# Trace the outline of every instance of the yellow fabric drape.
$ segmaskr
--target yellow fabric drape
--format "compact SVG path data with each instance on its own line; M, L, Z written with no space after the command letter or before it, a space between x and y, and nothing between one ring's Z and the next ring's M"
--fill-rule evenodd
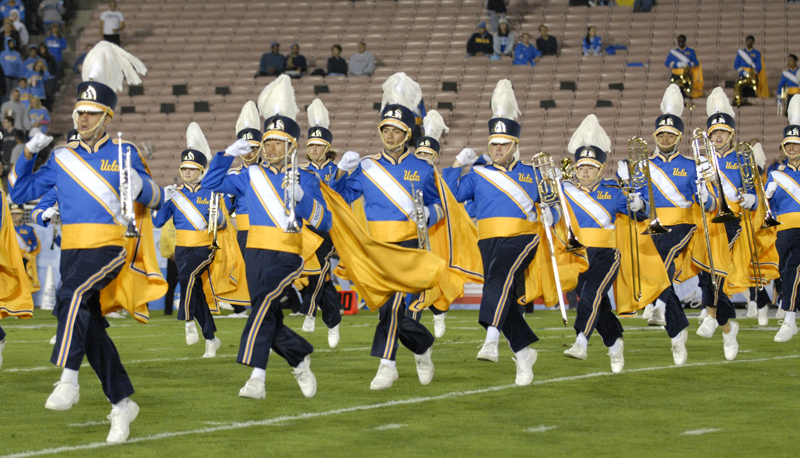
M10 316L24 319L32 317L34 306L32 299L32 287L24 266L18 245L5 193L0 190L0 211L2 215L0 230L0 319Z
M703 97L703 90L704 84L702 66L698 61L698 66L690 68L692 79L691 98L698 98Z
M236 229L232 224L225 203L220 199L220 209L226 221L226 228L218 231L217 236L220 249L216 251L214 259L209 267L207 274L203 276L203 287L210 309L214 313L220 313L218 302L222 301L237 305L250 305L250 300L243 257L236 239Z
M27 260L26 271L31 283L33 293L39 291L41 286L38 274L37 256L41 249L41 245L37 244L36 250L29 252L21 252L22 257Z
M677 256L675 260L676 270L676 282L680 283L697 275L701 270L709 272L710 268L702 219L702 209L696 204L693 208L693 219L697 229L681 255ZM731 253L728 247L727 237L724 224L710 222L716 213L712 212L706 214L715 272L716 275L727 276L731 266Z
M750 287L759 286L756 273L751 262L750 245L744 225L745 221L743 216L740 226L742 227L741 234L734 244L731 254L732 262L731 271L725 281L724 290L727 295L743 292ZM755 248L758 255L758 261L761 276L768 282L781 277L778 267L779 257L775 246L777 235L777 227L761 229L764 218L764 210L760 205L757 210L750 213L752 225L755 231Z
M766 71L764 56L762 52L761 57L761 65L762 69L757 75L757 96L760 98L768 98L770 94L769 95L769 90Z

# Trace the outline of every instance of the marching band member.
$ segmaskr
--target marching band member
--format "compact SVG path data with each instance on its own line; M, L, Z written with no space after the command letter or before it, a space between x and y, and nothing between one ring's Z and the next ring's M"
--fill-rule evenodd
M17 236L18 243L22 256L26 271L33 287L32 293L40 289L36 259L41 249L41 245L39 239L32 226L24 223L23 218L23 210L19 205L11 204L10 207L11 216Z
M672 83L665 92L661 104L662 115L656 118L654 136L656 147L649 164L654 200L651 204L655 206L660 222L671 231L650 236L667 270L670 282L674 281L676 272L675 260L680 256L697 230L694 220L693 209L695 205L702 205L705 211L711 211L716 204L707 187L698 188L696 167L694 161L680 154L679 145L683 135L684 125L681 117L684 105L680 89ZM675 364L681 366L685 364L687 357L686 347L688 320L671 282L669 287L661 293L652 308L652 314L647 323L651 325L664 326L672 342L672 350ZM625 164L621 160L617 172L623 179L627 179L628 172Z
M498 82L491 100L493 116L488 123L489 132L488 143L490 162L483 166L477 166L461 177L462 167L468 170L479 158L472 150L466 149L459 153L453 166L442 173L459 202L474 201L478 230L478 241L485 277L478 322L486 329L485 341L477 356L477 360L497 362L499 357L498 346L501 331L506 338L515 357L517 372L515 384L522 386L531 384L534 377L533 368L539 352L530 346L539 340L526 321L517 300L517 291L524 283L525 270L535 257L539 242L536 226L536 210L534 204L540 201L533 168L517 159L519 139L521 127L515 120L519 112L511 82L505 79ZM543 207L542 223L552 226L555 218L548 207Z
M311 344L283 323L283 314L278 298L303 272L303 237L299 230L304 220L320 231L329 230L331 223L331 216L320 193L319 181L315 174L300 170L287 170L292 156L297 154L297 141L300 137L300 128L295 120L298 110L289 76L281 75L262 91L258 104L261 115L266 118L262 139L263 163L252 164L235 176L226 174L235 157L251 154L250 142L242 138L214 157L202 184L217 192L232 194L247 201L250 227L244 263L252 268L246 269L252 309L242 334L237 362L253 367L252 375L239 392L240 398L263 399L266 395L265 384L266 368L271 350L285 359L294 370L294 375L305 397L313 397L316 392L316 379L310 368L310 355L313 351ZM289 219L288 208L294 208L294 220Z
M784 130L781 147L788 159L788 163L769 173L765 188L765 194L777 218L782 224L778 227L776 247L779 253L782 289L780 293L781 298L781 308L786 313L781 326L774 338L774 342L787 342L798 332L796 321L797 304L800 299L798 295L798 272L800 268L800 183L800 132L800 98L793 98L788 107L789 124Z
M769 90L767 85L766 74L764 67L764 62L761 53L753 47L755 41L754 36L750 35L745 39L746 47L739 49L734 63L734 67L739 75L734 88L734 105L739 106L750 103L742 100L743 97L757 96L763 98L769 96Z
M570 349L564 351L564 355L571 358L585 360L587 356L588 339L596 328L608 350L612 372L619 373L624 369L624 349L622 325L612 311L608 294L619 271L621 256L616 246L615 225L617 214L637 213L637 219L645 218L647 205L637 192L627 197L616 182L602 179L602 173L611 144L610 139L600 125L595 115L588 115L573 135L568 145L568 151L574 155L575 180L563 182L563 191L573 211L580 230L581 243L585 245L590 268L579 275L577 288L579 299L576 319L574 325L577 335L576 341Z
M443 216L433 165L410 154L407 145L416 122L413 109L421 99L421 91L418 84L403 73L395 73L383 85L383 103L378 128L384 148L381 153L362 160L356 152L346 152L338 165L337 175L331 187L341 195L349 205L362 196L370 236L380 241L414 249L419 247L412 191L423 190L424 218L428 228L432 226ZM434 367L431 356L434 337L425 326L406 315L405 293L398 292L380 306L378 323L374 337L371 355L380 359L379 369L369 388L373 390L389 389L399 377L395 362L398 340L414 353L418 377L421 385L428 385L434 377Z
M135 145L110 138L107 132L117 101L116 91L121 91L124 77L131 84L142 83L137 74L146 72L144 65L135 57L113 44L100 41L86 56L83 67L83 82L78 86L76 103L73 116L80 134L81 142L55 149L47 163L35 173L32 172L37 154L52 141L52 137L37 135L26 144L24 155L16 164L11 180L11 198L17 202L25 202L40 197L55 186L70 199L60 198L58 202L62 218L61 286L57 293L57 301L53 314L58 317L57 341L50 362L65 369L45 405L50 410L68 410L79 401L78 371L85 355L100 380L106 398L112 403L108 443L122 443L130 433L129 425L138 416L139 406L130 398L134 390L116 349L105 329L108 324L103 314L119 309L120 291L109 297L103 289L116 280L136 291L136 295L125 297L122 303L139 321L147 318L146 302L163 296L166 285L156 268L151 270L155 255L147 212L137 212L137 224L141 230L141 238L128 240L124 236L125 231L118 194L122 164L117 163L121 147L130 150L129 184L134 201L153 209L159 209L163 202L162 191L151 178L147 166ZM145 276L141 284L131 273L133 263L139 264L139 255L144 259Z
M186 133L187 149L181 153L180 173L185 184L178 186L172 185L165 187L165 203L155 215L153 220L155 227L161 227L172 218L177 234L175 255L181 292L178 319L185 321L185 333L187 345L194 345L199 341L195 323L195 319L200 326L206 343L203 358L213 358L221 345L221 340L215 336L216 328L203 288L203 274L207 272L215 258L217 251L211 247L212 241L208 229L214 195L211 190L200 184L210 156L210 148L202 131L198 124L193 122L189 126ZM226 219L221 208L217 213L217 226L220 231L225 228Z
M324 241L316 251L316 256L320 266L320 271L308 276L308 284L301 292L303 302L299 312L305 315L302 331L313 333L315 326L315 318L318 308L321 309L323 321L328 328L328 342L330 348L335 348L340 341L339 327L341 322L340 301L338 292L330 279L332 268L331 258L335 252L330 235L325 231L318 231L312 226L306 225L307 229L322 237ZM315 99L309 106L307 111L310 128L308 132L307 149L307 156L309 163L302 168L317 175L320 181L328 185L335 177L338 169L334 161L338 155L332 148L333 136L329 128L329 118L327 110L320 99Z
M800 68L798 65L798 57L794 54L789 54L787 58L787 68L783 70L777 89L777 92L779 103L783 97L784 90L786 92L786 96L783 102L787 104L783 108L784 113L795 94L800 93L800 80L798 80L798 71Z
M689 99L703 96L703 81L702 66L698 59L694 50L686 45L686 36L681 34L677 38L678 47L670 50L665 62L665 66L671 70L671 75L670 82L677 84L680 88L684 97Z
M738 215L741 208L754 209L756 205L756 197L754 191L741 196L737 191L743 186L735 148L735 129L734 112L722 87L716 87L707 100L707 132L717 156L722 190L717 190L722 201L723 195L734 214ZM736 317L734 306L722 287L724 279L721 275L717 275L716 290L711 281L711 274L702 271L699 276L701 289L703 293L703 303L709 314L698 329L697 335L711 339L717 326L723 327L723 347L726 360L734 360L738 352L739 346L736 338L739 328L738 322L732 320ZM728 248L730 252L741 231L739 218L723 223L727 236ZM719 266L723 269L727 266Z

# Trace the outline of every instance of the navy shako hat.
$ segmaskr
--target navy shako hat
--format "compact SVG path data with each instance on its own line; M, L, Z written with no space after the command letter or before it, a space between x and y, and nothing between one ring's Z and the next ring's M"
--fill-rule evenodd
M207 159L205 155L201 152L197 150L193 149L185 149L181 154L181 162L180 167L190 166L194 165L199 166L200 169L205 169L207 165Z
M76 111L102 112L107 111L112 117L118 100L118 98L114 90L104 84L97 81L85 81L78 85L77 94Z
M419 104L422 98L422 93L419 84L402 72L398 72L390 76L382 85L383 96L381 104L380 119L378 125L378 131L387 125L393 126L406 132L407 136L406 141L410 138L411 133L416 125L416 116L413 111Z
M783 138L781 144L782 145L789 143L795 143L800 144L800 97L793 97L787 109L787 115L789 124L783 131Z
M607 161L607 154L599 148L595 146L582 146L575 151L574 156L574 161L575 167L582 165L593 165L599 168Z
M330 147L333 140L333 136L330 130L324 127L320 126L313 126L308 131L308 136L307 145L317 144Z
M180 168L189 167L199 168L204 173L211 156L210 148L206 139L200 127L195 121L188 126L186 134L187 148L181 154L181 161Z
M143 63L133 55L116 45L106 41L100 41L87 54L83 63L82 76L83 82L78 85L77 92L77 100L74 110L75 112L84 111L100 113L106 113L112 117L118 100L116 92L121 91L125 80L131 85L142 84L138 74L145 74L147 70Z
M794 143L800 144L800 125L790 125L783 129L783 138L781 144Z
M665 114L658 117L655 122L655 129L656 135L661 132L668 132L673 133L677 135L683 133L684 129L684 125L682 119L678 116L670 114Z
M735 130L734 111L724 91L721 87L716 87L709 96L707 100L707 113L708 117L707 124L707 131L709 135L715 130L721 129L733 133Z
M260 139L262 136L261 131L255 128L246 128L237 132L237 139L243 139L249 141L247 142L252 142L259 143Z
M410 132L416 124L416 117L412 110L400 104L388 104L381 111L378 127L380 129L387 125L393 126L406 132Z
M449 132L449 128L445 124L444 120L439 112L435 110L428 112L423 120L423 127L425 135L420 137L417 141L416 146L416 152L429 153L434 157L438 156L441 151L441 145L439 141L443 133Z
M256 147L260 146L262 135L260 129L261 125L257 105L252 101L247 101L244 105L237 120L235 127L235 131L237 139L245 139L252 147Z
M276 115L267 119L264 124L264 132L262 136L262 142L268 140L279 140L288 141L296 143L301 135L301 130L296 121L288 117L280 115Z
M295 95L289 76L284 74L275 79L262 90L258 100L258 108L261 115L265 120L261 142L268 140L281 140L296 144L302 134L300 128L295 120L299 110L296 104Z
M490 102L493 116L488 122L489 136L489 143L518 143L521 130L521 126L515 120L520 113L511 82L507 79L501 79L497 84L495 88Z
M678 86L673 83L667 87L661 101L660 108L662 115L656 118L654 135L656 136L663 131L677 135L682 135L684 128L684 124L681 118L683 112L684 104L683 94Z
M582 165L591 165L602 169L607 159L607 152L611 150L611 141L604 129L601 127L597 118L594 114L589 114L582 122L573 134L568 144L568 151L574 155L574 167L576 168Z
M498 118L493 118L488 122L489 134L489 141L491 142L496 139L504 139L515 142L518 142L521 131L521 125L515 121L507 118L497 117Z
M733 117L729 114L720 112L721 113L716 113L708 118L707 125L707 130L710 134L713 130L721 129L733 132L735 129L735 121Z
M441 150L441 146L437 139L430 137L424 136L417 139L416 150L418 152L426 152L431 154L435 156L439 154Z

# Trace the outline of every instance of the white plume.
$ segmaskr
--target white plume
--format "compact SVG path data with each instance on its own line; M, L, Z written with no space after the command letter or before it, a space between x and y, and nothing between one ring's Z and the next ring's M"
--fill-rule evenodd
M682 93L679 87L675 84L670 84L666 90L662 99L660 107L662 114L670 114L679 117L682 115L684 106L684 101Z
M243 107L237 120L235 128L237 133L247 128L251 128L260 130L260 120L258 110L255 103L252 101L247 101Z
M788 108L787 113L788 121L790 125L800 125L800 97L793 97L790 102Z
M209 162L211 159L211 151L207 141L200 127L196 122L193 122L188 126L186 134L187 148L202 152Z
M735 113L726 94L721 87L716 87L709 96L707 100L707 116L711 116L717 113L725 113L735 118Z
M295 120L299 110L296 103L294 90L292 86L290 77L286 75L281 75L265 87L261 93L258 100L258 106L261 116L266 119L276 115L284 116Z
M425 117L423 121L423 126L426 137L427 136L438 140L443 132L449 132L449 128L445 124L443 119L439 112L435 110L431 110Z
M607 153L611 150L611 140L599 123L597 118L593 113L585 118L574 133L569 142L568 147L569 154L574 154L577 149L584 146L595 146Z
M327 109L319 98L315 98L307 108L307 112L309 124L310 127L319 126L328 129L330 124L329 114Z
M513 89L511 82L507 79L503 79L498 82L494 90L491 100L491 107L493 111L493 118L501 117L507 119L515 120L520 113Z
M766 159L764 151L762 146L760 142L755 142L751 147L753 152L753 156L757 166L763 170L766 163Z
M412 110L419 104L422 98L422 92L419 84L402 72L398 72L389 77L382 85L383 96L381 109L390 104L398 104Z
M113 90L118 92L123 89L123 80L127 79L129 85L137 85L142 83L139 74L145 75L147 71L146 67L138 58L116 45L106 41L99 41L87 54L83 64L82 77L84 81L93 80L104 84Z

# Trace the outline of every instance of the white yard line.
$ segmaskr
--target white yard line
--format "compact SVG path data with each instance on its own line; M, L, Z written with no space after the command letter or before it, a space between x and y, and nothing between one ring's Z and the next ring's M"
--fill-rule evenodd
M310 412L255 421L235 422L216 426L190 430L167 432L146 436L130 438L126 443L140 443L191 435L207 434L221 431L234 430L262 426L273 426L280 423L318 418L348 413L424 403L508 390L517 387L511 384L472 390L452 392L434 396L421 397L348 407L319 412ZM800 358L799 354L769 358L743 359L731 361L722 361L687 364L681 368L673 365L665 366L657 366L627 370L625 372L632 373L665 370L685 370L690 367L699 367L729 364L739 364ZM89 444L41 449L0 456L0 458L21 458L106 447L110 445L105 442L95 442ZM569 376L533 381L533 386L567 382L609 376L620 376L609 372L598 372L573 376Z
M529 428L524 430L524 432L534 433L541 432L545 432L559 428L556 426L550 426L540 425L540 426Z
M388 424L376 427L371 430L378 431L391 430L403 428L409 426L406 424L397 424L391 423L393 424Z
M704 429L701 429L685 431L686 432L681 433L681 435L700 435L721 431L721 429L719 428L708 428Z

